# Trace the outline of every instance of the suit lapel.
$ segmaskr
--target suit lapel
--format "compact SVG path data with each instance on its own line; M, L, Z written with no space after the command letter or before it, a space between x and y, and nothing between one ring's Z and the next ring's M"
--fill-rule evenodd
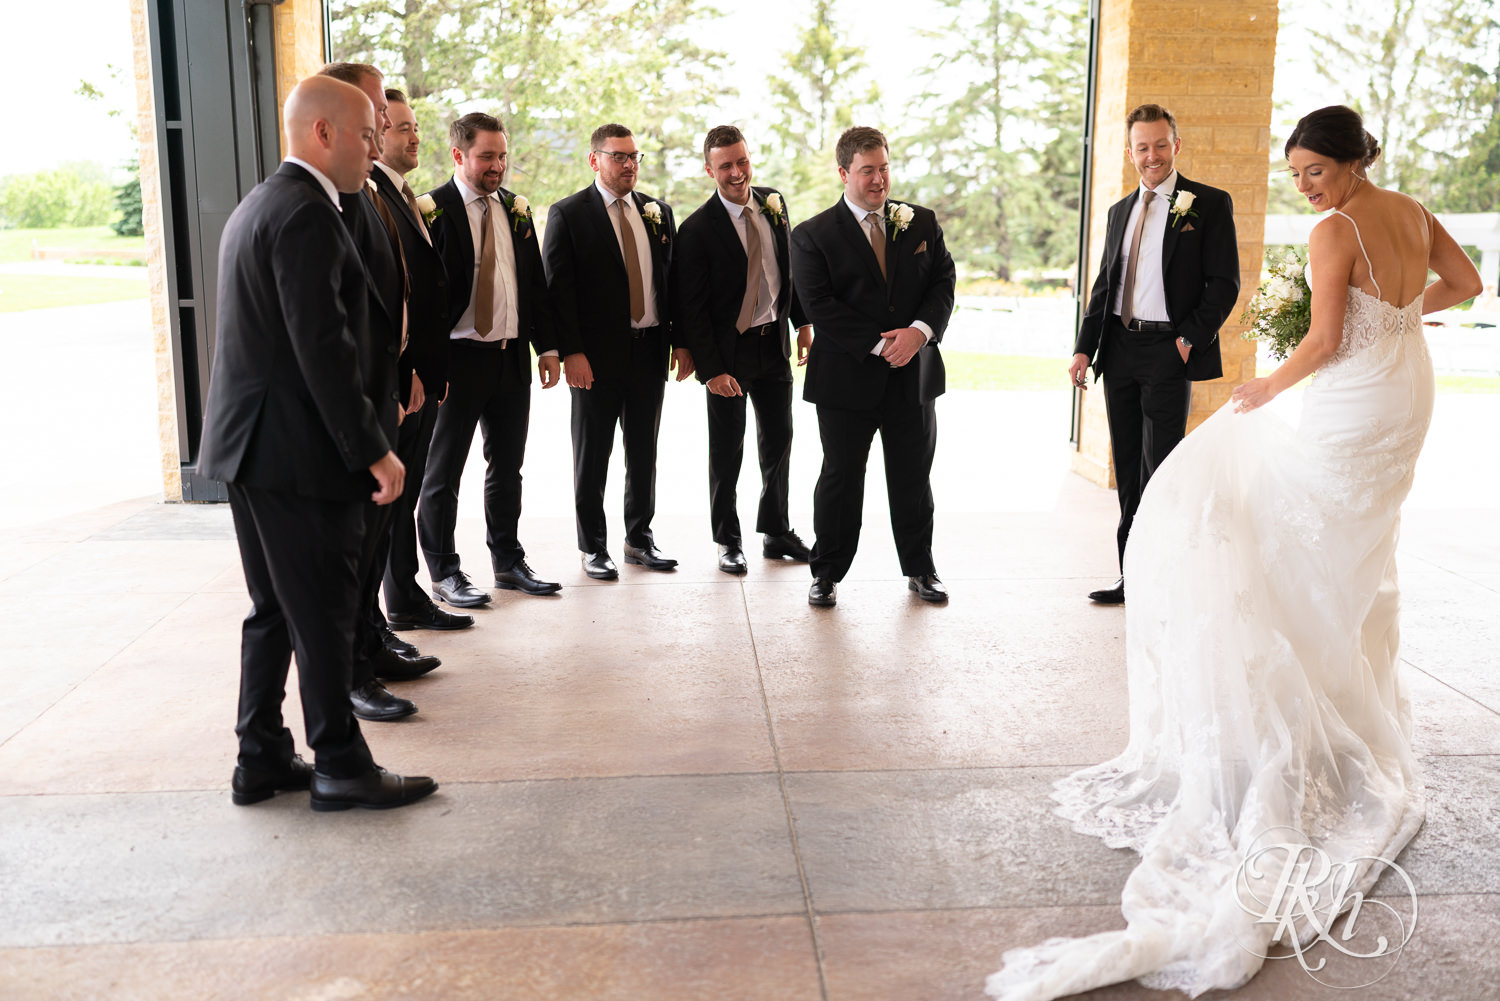
M1173 227L1170 205L1168 209L1169 214L1163 238L1161 265L1163 276L1165 276L1182 231L1183 222L1179 221L1177 225ZM1186 179L1179 174L1174 192L1185 191Z
M611 258L618 266L621 273L625 274L625 264L618 234L616 232L603 196L595 185L589 187L589 196L585 200L586 215L591 219L597 231L596 239L612 248Z
M882 275L876 258L864 228L857 222L842 198L834 207L835 225L850 246L851 250L864 264L871 280L878 286L886 286L886 280Z
M730 254L737 257L741 273L745 271L747 264L746 254L733 221L716 192L704 205L712 230Z
M653 287L658 300L658 309L660 313L667 268L664 259L666 244L663 239L665 235L665 217L663 213L662 224L654 226L645 216L643 207L650 202L637 192L631 192L631 198L642 218L643 227L650 247L653 266Z
M444 209L444 217L450 227L457 227L454 232L455 239L451 241L459 250L462 267L461 274L467 276L473 274L477 249L473 244L472 231L468 224L467 210L462 193L451 177L449 182L439 188L434 196L434 201Z
M789 227L785 224L786 217L783 213L781 225L772 222L772 230L775 238L777 262L781 279L781 287L776 308L778 317L782 314L791 287L789 257Z
M887 222L884 228L887 235L886 256L886 279L888 287L894 287L902 259L908 251L912 231L910 226L903 232L892 235L893 227ZM900 204L887 200L885 212L881 214L887 218L890 205Z

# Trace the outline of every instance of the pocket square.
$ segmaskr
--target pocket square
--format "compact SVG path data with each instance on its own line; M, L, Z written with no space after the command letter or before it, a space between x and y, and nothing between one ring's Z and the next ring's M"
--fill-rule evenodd
M1194 231L1195 227L1190 223L1184 225L1182 232L1187 232Z
M914 252L913 256L919 255L927 251L927 244L924 239L918 246Z

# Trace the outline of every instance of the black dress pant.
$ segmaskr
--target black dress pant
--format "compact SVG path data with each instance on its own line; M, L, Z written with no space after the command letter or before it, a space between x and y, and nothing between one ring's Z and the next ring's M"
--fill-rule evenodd
M1108 351L1107 369L1102 375L1121 518L1116 532L1121 569L1129 532L1146 485L1154 471L1185 435L1191 400L1191 386L1173 332L1132 332L1112 317L1106 336L1113 338Z
M755 531L764 534L780 534L789 530L789 473L792 445L792 381L787 359L780 353L780 338L773 330L763 335L745 334L738 339L732 372L745 395L725 398L707 391L709 462L710 514L714 542L728 546L741 546L742 538L737 509L737 484L743 459L747 401L754 407L757 431L757 448L762 484Z
M362 503L319 500L287 492L230 483L228 493L252 609L242 626L241 675L238 716L239 764L270 773L284 769L294 753L294 741L283 720L282 708L291 656L295 650L306 737L319 773L348 779L368 772L374 764L350 706L351 661L357 600L357 561L364 532Z
M842 581L853 562L861 529L866 469L870 446L877 430L881 437L892 528L903 576L916 576L933 573L932 540L935 508L929 480L937 438L935 403L915 403L918 370L914 362L891 374L884 397L873 410L854 410L818 405L817 412L824 459L814 494L814 529L816 537L809 566L813 577Z
M621 428L625 457L624 512L626 543L643 549L654 544L651 523L654 517L657 443L665 384L665 370L660 362L659 328L652 328L632 338L630 371L623 377L595 378L591 389L571 388L571 433L574 455L575 511L578 549L585 553L607 552L608 534L603 502L616 425Z
M526 556L517 536L522 500L522 470L529 427L530 383L530 352L527 343L513 340L502 349L499 342L483 343L461 338L451 344L448 400L439 408L422 485L418 521L419 540L432 580L439 581L461 570L455 539L459 486L477 425L481 431L486 469L483 499L487 541L494 573L509 571Z
M433 434L439 410L438 395L428 396L421 410L403 420L398 432L397 455L406 467L403 495L391 505L390 549L384 574L383 587L386 609L391 612L416 612L429 602L428 592L417 583L418 561L418 546L415 515L420 497Z
M378 598L390 548L394 503L380 506L366 500L364 504L365 531L361 540L357 565L358 585L351 674L351 686L356 689L375 678L373 658L383 644L383 631L387 624L379 606Z

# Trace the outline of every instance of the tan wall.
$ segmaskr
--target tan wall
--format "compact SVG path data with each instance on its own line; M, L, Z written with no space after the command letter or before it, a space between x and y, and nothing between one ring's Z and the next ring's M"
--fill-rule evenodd
M1221 406L1235 387L1255 375L1255 346L1243 338L1239 316L1258 284L1262 257L1278 10L1276 0L1236 0L1230 4L1186 0L1102 0L1088 274L1091 285L1102 259L1108 208L1138 184L1138 175L1125 159L1124 115L1141 103L1159 103L1170 109L1178 121L1182 145L1177 164L1182 175L1227 190L1234 201L1241 271L1241 297L1220 335L1225 378L1193 385L1190 431ZM1074 470L1103 485L1114 485L1102 388L1093 383L1084 396L1080 445L1072 463Z
M148 258L148 272L157 378L157 395L163 493L167 501L182 500L178 435L174 361L167 282L162 195L158 159L149 29L145 0L130 0L144 224ZM323 63L323 0L290 0L274 8L276 49L278 108L299 79L316 71ZM281 149L286 145L282 134Z

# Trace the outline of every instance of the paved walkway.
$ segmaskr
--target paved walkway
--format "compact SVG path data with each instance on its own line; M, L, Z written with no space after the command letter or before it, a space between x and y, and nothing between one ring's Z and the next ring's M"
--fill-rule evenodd
M1113 495L1066 473L1065 411L1050 394L954 394L941 405L938 563L955 596L945 609L921 604L899 578L879 490L872 491L864 547L834 611L807 607L805 568L753 560L743 581L717 573L706 531L698 394L679 386L669 396L658 538L684 565L675 575L625 568L618 584L591 583L577 568L566 504L565 395L538 394L524 533L535 566L567 585L557 599L502 592L465 634L414 634L445 666L401 688L422 710L405 723L365 726L379 762L441 780L435 797L399 812L313 815L301 793L242 809L229 804L238 630L246 605L227 509L131 501L0 531L0 902L0 997L22 1001L61 999L749 999L853 1001L973 999L1007 947L1120 925L1117 896L1131 857L1072 833L1045 806L1051 779L1117 752L1127 738L1120 610L1089 606L1082 593L1112 576ZM1475 480L1441 422L1406 519L1402 550L1406 668L1432 800L1427 824L1401 859L1422 897L1418 933L1389 977L1361 992L1323 990L1288 962L1267 969L1235 998L1482 998L1500 981L1500 674L1500 509L1455 490ZM816 446L804 429L793 474L797 524L805 530ZM470 569L486 566L471 490L459 530ZM1112 999L1160 996L1129 985L1092 995ZM1443 397L1439 415L1461 413L1468 398Z

